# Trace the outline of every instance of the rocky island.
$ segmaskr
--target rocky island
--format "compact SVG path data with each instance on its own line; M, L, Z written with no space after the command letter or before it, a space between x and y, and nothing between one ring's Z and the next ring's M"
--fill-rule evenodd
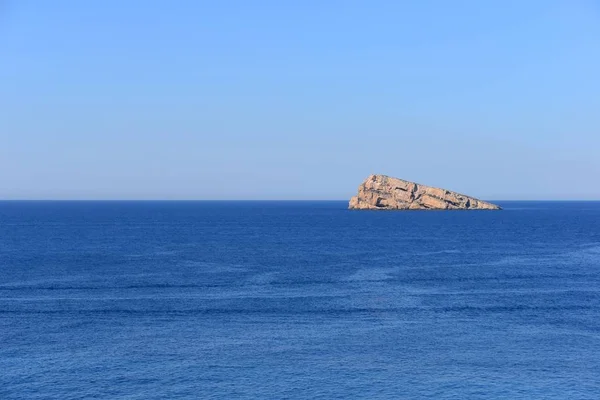
M349 209L368 210L501 210L499 206L468 196L444 189L427 186L404 180L383 175L371 175L359 186L357 196L352 197L349 203Z

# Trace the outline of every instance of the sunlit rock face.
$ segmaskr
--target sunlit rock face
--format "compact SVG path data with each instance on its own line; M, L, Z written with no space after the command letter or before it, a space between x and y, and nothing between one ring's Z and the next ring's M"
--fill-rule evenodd
M370 210L501 210L499 206L468 196L444 189L431 187L404 180L383 175L371 175L358 187L358 194L350 199L349 209Z

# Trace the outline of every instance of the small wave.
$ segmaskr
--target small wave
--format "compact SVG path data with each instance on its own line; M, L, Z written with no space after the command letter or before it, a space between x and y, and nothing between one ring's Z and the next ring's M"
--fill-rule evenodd
M353 274L342 280L347 281L382 281L389 280L393 278L393 274L397 273L398 268L364 268L360 269Z
M448 250L443 250L426 252L416 253L416 255L421 256L433 255L440 254L458 254L462 253L462 251L454 249L446 249Z

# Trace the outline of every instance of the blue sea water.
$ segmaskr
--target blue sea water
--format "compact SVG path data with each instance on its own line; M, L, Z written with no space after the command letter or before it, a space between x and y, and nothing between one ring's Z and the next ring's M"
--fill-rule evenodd
M69 399L92 398L125 399L199 398L204 399L338 399L357 398L380 399L419 398L600 399L600 202L502 202L503 212L391 212L347 211L345 202L0 202L0 399Z

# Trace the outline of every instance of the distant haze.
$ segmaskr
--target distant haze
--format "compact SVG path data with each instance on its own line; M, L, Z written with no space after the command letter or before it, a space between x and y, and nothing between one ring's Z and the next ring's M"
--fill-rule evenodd
M486 199L600 199L600 5L594 0L388 1L115 1L20 1L4 2L0 14L0 199L348 199L370 173L381 173Z

